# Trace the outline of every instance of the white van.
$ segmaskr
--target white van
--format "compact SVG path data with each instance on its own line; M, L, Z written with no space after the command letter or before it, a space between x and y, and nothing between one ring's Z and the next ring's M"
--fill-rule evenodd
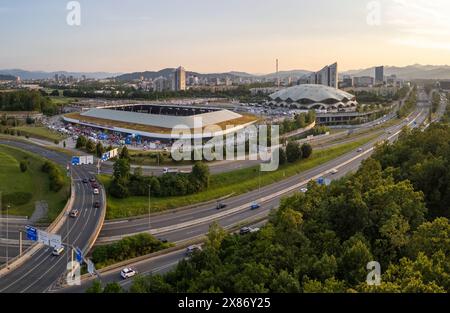
M52 255L56 256L60 256L64 251L64 246L59 246L61 247L55 247L52 253Z

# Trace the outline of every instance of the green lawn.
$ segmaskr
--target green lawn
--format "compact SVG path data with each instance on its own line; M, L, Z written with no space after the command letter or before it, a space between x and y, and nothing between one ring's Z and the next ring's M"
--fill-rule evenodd
M257 189L259 186L258 166L225 173L217 174L211 176L210 186L207 191L182 197L154 198L151 199L152 204L151 211L155 212L167 210L194 204L212 200L232 194L239 195ZM260 176L261 182L261 186L265 186L295 175L318 166L347 153L369 142L378 137L378 135L373 135L351 143L347 143L327 149L315 151L309 159L300 161L296 163L283 165L276 172L262 172ZM117 199L108 195L107 204L107 210L106 219L112 219L148 214L148 197L130 197L126 199ZM107 187L110 182L110 176L100 175L99 179Z
M60 141L66 139L67 137L62 135L57 132L51 130L46 127L40 126L21 126L19 127L15 127L14 129L18 131L20 131L23 136L28 136L34 138L46 140L54 142L56 140Z
M74 98L69 98L61 96L57 97L55 96L51 96L50 98L54 104L59 105L66 105L78 101Z
M44 222L50 222L59 214L65 205L69 194L69 179L67 178L66 185L63 189L56 193L49 190L49 179L47 174L41 171L41 167L44 161L44 159L19 149L13 148L8 146L0 145L0 190L2 194L3 209L8 204L10 204L9 214L23 216L31 216L34 210L36 201L47 201L49 210L47 219ZM28 164L27 172L21 173L19 166L21 160L25 160Z

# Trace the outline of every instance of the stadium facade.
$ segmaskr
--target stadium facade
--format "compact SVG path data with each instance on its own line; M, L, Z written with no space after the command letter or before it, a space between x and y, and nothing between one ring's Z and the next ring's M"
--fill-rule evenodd
M258 118L248 115L243 115L224 109L187 106L177 106L150 104L130 104L128 105L121 105L95 108L79 113L69 113L64 116L64 121L71 124L80 125L102 130L137 136L144 138L160 140L173 140L183 137L181 133L173 134L173 129L184 129L185 132L189 131L191 138L200 138L205 139L236 132L255 123Z

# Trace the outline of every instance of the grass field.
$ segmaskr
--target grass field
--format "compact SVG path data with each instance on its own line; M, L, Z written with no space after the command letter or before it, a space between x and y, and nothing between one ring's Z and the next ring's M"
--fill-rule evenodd
M14 129L21 132L22 135L27 136L34 138L46 140L54 142L55 140L60 141L65 139L68 138L64 136L43 126L21 126L19 127L15 127Z
M65 205L69 194L69 179L67 178L66 185L63 189L56 193L49 190L49 179L47 174L42 172L41 169L44 159L19 149L13 148L8 146L0 145L0 190L2 193L3 207L10 203L9 215L31 216L34 210L36 201L47 201L49 210L47 218L42 222L50 222L58 215ZM21 173L19 166L21 160L25 160L28 164L27 172Z
M258 166L210 176L211 177L209 190L197 194L180 197L156 198L151 199L152 204L151 211L154 212L162 211L185 206L217 199L233 193L237 195L255 190L259 187ZM349 152L374 139L379 135L373 135L351 143L344 144L330 148L313 152L312 156L306 160L302 160L296 163L283 165L276 172L262 172L260 176L261 182L261 186L265 186L295 175L323 164ZM107 203L107 210L106 219L112 219L148 214L148 197L130 197L126 199L118 199L108 196ZM110 176L102 175L99 178L104 185L108 186L110 182Z
M50 98L54 104L61 105L66 105L78 101L74 98L70 98L59 96L60 97L52 96Z

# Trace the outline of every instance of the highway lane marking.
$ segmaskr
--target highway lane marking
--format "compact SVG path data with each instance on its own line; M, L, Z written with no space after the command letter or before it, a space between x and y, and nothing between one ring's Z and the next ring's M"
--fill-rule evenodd
M26 276L30 273L35 270L43 264L43 262L44 262L48 260L52 260L51 256L48 253L44 258L43 260L33 267L24 275L19 278L5 288L1 290L2 291L6 289L7 288L9 288L18 282L19 282ZM60 260L63 260L65 255L66 255L68 259L68 252L66 251L65 250L64 254L59 257L56 263L47 270L44 274L44 275L49 272L48 271L52 269L58 264ZM72 227L66 235L63 240L69 236L69 235L74 226L75 227L77 220ZM35 282L20 292L23 292L27 290L37 282L39 280L35 280ZM61 234L63 234L67 227L63 226L61 230L60 231ZM84 203L84 192L83 188L81 188L83 197L82 198L82 203ZM47 247L44 252L47 254L50 248ZM77 177L79 175L78 174L75 170L74 173ZM69 223L69 220L66 220L66 223ZM40 279L43 277L42 275Z
M192 221L155 229L152 229L145 231L153 235L175 231L181 229L189 228L189 227L215 220L230 215L237 214L249 208L252 203L248 203L229 210L208 216ZM318 179L323 176L329 174L330 168L309 179L296 184L279 191L266 197L261 198L259 202L263 203L291 192L309 183L309 181ZM334 167L335 169L339 169L357 160L374 151L375 147L373 145L372 147L357 155L345 161ZM416 117L406 125L408 126L412 124L423 114L423 108ZM402 126L399 131L390 136L386 137L388 141L395 137L403 131ZM124 237L124 234L119 236L112 236L107 239L120 239ZM133 233L125 235L130 236L138 234L143 232ZM381 139L377 139L378 142Z

